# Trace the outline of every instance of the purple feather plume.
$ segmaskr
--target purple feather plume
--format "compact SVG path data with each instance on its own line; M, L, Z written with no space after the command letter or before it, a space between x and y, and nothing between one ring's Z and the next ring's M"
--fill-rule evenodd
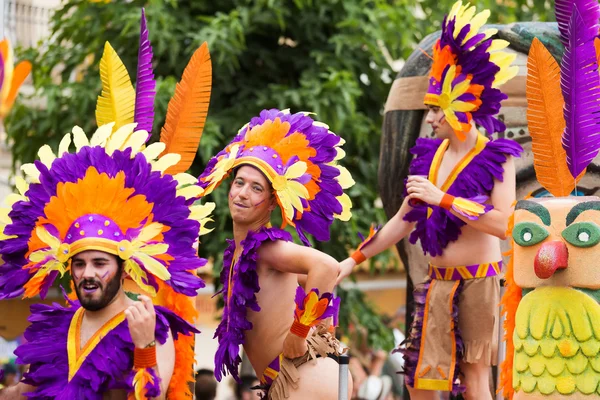
M600 149L600 117L598 103L600 96L600 80L594 45L594 39L598 32L598 19L592 20L582 17L577 6L573 6L569 28L569 43L565 50L561 65L561 90L565 100L564 115L566 125L562 140L563 147L566 151L568 167L573 177L577 177L589 164L595 157Z
M5 62L4 58L0 52L0 89L1 91L4 84L5 72Z
M600 17L600 8L597 0L555 0L555 14L559 29L562 43L565 47L569 46L570 31L569 28L573 10L576 7L585 23L585 26L591 27L593 25L597 25L598 20ZM598 34L597 28L595 34Z
M136 85L136 91L134 120L137 124L137 130L146 130L148 133L148 141L150 138L153 125L154 115L154 100L156 92L156 84L152 68L152 62L153 54L151 44L149 40L149 34L144 9L142 9L142 13L140 29L140 41L138 55L138 61Z

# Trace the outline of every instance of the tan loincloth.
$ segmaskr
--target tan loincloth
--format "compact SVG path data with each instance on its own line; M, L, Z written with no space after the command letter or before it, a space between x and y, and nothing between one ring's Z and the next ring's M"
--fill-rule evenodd
M343 349L339 341L323 326L319 326L312 334L307 337L308 352L302 356L294 359L288 359L281 354L274 360L269 365L262 374L260 388L263 392L262 398L270 400L282 400L290 397L290 389L297 389L299 385L300 376L297 368L306 363L319 357L338 356L344 353L348 349Z

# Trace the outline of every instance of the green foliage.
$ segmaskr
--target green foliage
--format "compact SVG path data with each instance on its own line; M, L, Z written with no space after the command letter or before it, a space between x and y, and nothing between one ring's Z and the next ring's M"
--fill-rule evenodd
M439 28L443 16L450 8L452 1L416 0L142 0L103 2L69 0L54 14L51 24L52 37L34 49L21 49L20 58L31 59L36 92L34 97L43 100L43 108L25 100L18 102L6 122L15 163L32 162L38 148L47 142L55 149L62 135L78 124L89 134L95 130L94 107L100 88L98 65L105 41L110 41L134 79L137 56L140 7L145 6L155 58L154 68L158 83L157 108L152 140L158 140L168 101L180 76L192 53L204 41L208 42L213 64L213 90L207 126L191 173L198 175L210 158L228 142L242 125L264 108L289 108L293 111L312 111L346 140L344 165L349 169L357 183L349 192L354 204L351 223L334 222L331 241L327 244L315 243L316 247L341 260L347 256L349 247L357 245L356 231L367 232L372 221L385 222L383 210L374 206L377 195L377 168L383 105L395 74L388 59L406 59L423 37ZM474 1L492 10L491 22L509 23L516 20L547 19L552 5L544 0ZM221 188L210 199L220 205L215 212L215 230L202 241L201 256L214 258L216 266L220 268L224 239L231 236L231 224L227 215L226 194ZM344 306L363 314L373 344L389 347L390 337L368 308L361 308L351 301L362 302L361 294L348 295ZM390 257L386 252L375 261L388 262Z

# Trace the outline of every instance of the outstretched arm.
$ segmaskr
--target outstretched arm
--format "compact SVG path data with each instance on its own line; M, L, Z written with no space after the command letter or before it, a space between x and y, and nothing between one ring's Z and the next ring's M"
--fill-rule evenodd
M508 224L508 219L512 211L512 205L516 197L516 183L514 159L509 156L503 165L504 170L502 182L496 180L488 203L492 205L493 209L487 212L476 219L470 219L452 209L449 210L468 225L476 229L481 232L495 236L503 240L506 238L506 232ZM445 194L428 180L420 177L410 177L407 184L408 198L417 199L434 206L440 206Z
M406 197L397 213L388 221L382 229L380 229L371 241L361 249L362 254L367 258L375 256L398 242L409 234L413 230L415 223L405 221L404 217L412 208L408 203L409 198ZM337 285L345 278L350 275L356 263L354 259L350 257L340 263L340 273L335 284Z

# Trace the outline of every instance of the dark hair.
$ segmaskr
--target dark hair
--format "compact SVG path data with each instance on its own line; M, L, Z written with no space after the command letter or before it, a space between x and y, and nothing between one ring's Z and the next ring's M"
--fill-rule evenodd
M237 383L235 389L236 398L241 400L242 394L243 392L251 390L254 381L258 380L255 376L251 375L245 375L241 376L241 383Z
M216 397L217 383L212 370L206 369L199 369L196 372L195 382L196 380L195 389L195 395L197 400L212 400Z

